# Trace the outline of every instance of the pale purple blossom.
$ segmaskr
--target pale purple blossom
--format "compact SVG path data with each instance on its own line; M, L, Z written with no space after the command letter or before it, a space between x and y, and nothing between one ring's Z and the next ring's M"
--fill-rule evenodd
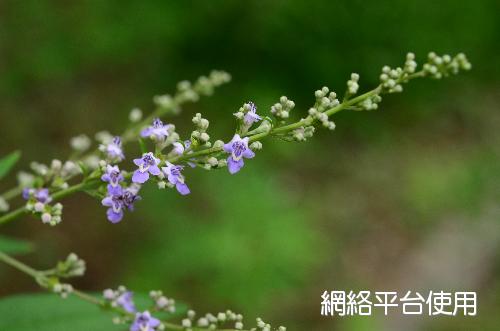
M137 190L132 187L121 190L119 194L109 194L102 201L102 205L109 207L107 211L107 216L109 221L113 223L117 223L121 221L124 213L124 209L133 210L135 201L139 200L141 198L137 194Z
M114 166L108 165L107 164L106 171L101 177L103 181L108 183L107 190L108 188L108 193L112 195L117 195L121 194L122 190L120 183L120 182L124 180L124 178L118 166Z
M155 331L158 326L160 325L160 321L157 319L151 316L151 314L147 311L142 312L144 313L136 313L135 319L132 325L131 326L130 331Z
M22 190L22 195L25 200L29 200L32 196L37 202L45 203L49 203L53 200L50 196L49 191L47 188L34 189L26 188Z
M185 181L184 177L181 173L182 169L183 171L183 166L171 164L170 162L166 162L167 167L162 167L162 169L168 180L171 184L175 185L178 192L182 195L186 195L190 193L190 191L188 187L185 183Z
M123 153L122 146L121 138L119 136L115 136L105 147L105 151L109 159L119 161L123 160L125 157Z
M262 119L261 118L256 112L257 109L254 103L252 102L248 102L247 104L249 108L248 112L245 114L243 120L245 125L250 126L254 123L259 121Z
M237 134L235 134L232 140L228 143L223 146L223 148L226 153L230 153L230 155L227 159L227 163L228 167L230 173L233 174L239 171L244 165L243 158L254 158L255 154L248 146L249 137L242 138Z
M169 133L168 131L170 127L171 126L167 124L163 124L163 123L159 118L155 118L153 121L152 125L142 130L141 135L143 137L148 137L154 139L158 141L162 140L166 137L168 137Z
M177 155L182 155L184 153L185 149L183 144L179 142L174 142L172 152Z
M133 300L133 294L131 291L127 291L122 294L116 299L116 303L120 306L126 311L131 313L136 312L136 308L134 303Z
M161 160L154 156L152 152L143 154L142 158L134 159L134 164L139 167L134 173L132 179L133 183L139 183L141 184L146 182L149 178L149 174L156 176L160 175L161 172L158 166Z

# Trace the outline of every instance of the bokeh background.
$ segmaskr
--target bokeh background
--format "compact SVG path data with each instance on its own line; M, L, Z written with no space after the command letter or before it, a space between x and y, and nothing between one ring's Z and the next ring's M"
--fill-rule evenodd
M428 52L449 53L465 52L473 64L473 71L441 81L421 80L410 83L402 94L387 96L378 111L340 113L334 117L338 127L333 133L321 131L305 144L265 141L263 151L234 177L223 171L185 171L193 193L183 198L172 190L160 191L148 186L136 211L116 226L106 221L104 208L84 194L66 200L63 223L52 229L28 217L1 228L2 233L33 241L38 249L21 260L45 269L74 250L88 262L88 274L75 284L91 292L123 284L140 292L157 288L200 311L217 311L228 307L241 312L250 320L258 316L293 330L498 330L500 302L500 139L499 88L500 2L496 1L244 1L0 1L0 155L22 148L23 154L18 170L27 168L31 159L45 162L70 155L69 138L77 134L101 131L122 132L131 108L152 109L151 96L174 91L177 81L194 78L215 68L230 71L234 80L197 104L186 106L180 117L169 119L187 136L192 115L198 111L211 120L211 136L229 138L235 124L232 115L244 101L253 100L263 113L283 94L295 101L297 119L314 102L313 91L325 84L342 94L350 72L360 73L362 90L374 87L382 65L401 66L407 51L414 51L421 63ZM478 317L384 317L379 314L371 318L320 317L320 294L325 290L477 290L479 305ZM0 265L0 296L39 290L32 280ZM3 192L16 182L11 177L0 184ZM125 150L129 156L139 152L134 145Z

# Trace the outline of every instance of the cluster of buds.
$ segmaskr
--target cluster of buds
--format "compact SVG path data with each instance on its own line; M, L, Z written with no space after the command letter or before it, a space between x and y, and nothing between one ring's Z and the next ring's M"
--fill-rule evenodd
M361 108L361 110L374 110L378 108L378 102L379 104L382 100L382 97L378 94L375 95L364 100L359 104Z
M283 97L280 97L279 103L274 104L271 108L271 113L276 117L283 120L288 118L289 116L290 111L295 107L295 103L291 100L290 100L285 96L281 96Z
M171 111L177 114L180 110L177 106L176 102L174 100L171 95L167 94L163 94L165 95L158 95L153 97L153 101L157 108L158 109L163 112Z
M162 293L164 292L157 290L159 291L151 291L149 294L150 298L154 301L155 307L156 310L161 311L165 311L170 313L174 313L176 311L175 300L170 298L168 298Z
M67 188L67 184L65 180L81 172L81 169L72 161L67 161L63 163L59 160L55 159L51 161L50 166L40 163L36 162L32 162L30 165L34 173L42 178L45 182L52 181L52 186L62 189ZM28 186L30 185L23 184L23 186Z
M317 109L313 107L309 109L308 113L311 118L320 122L321 122L324 127L334 131L335 128L335 123L332 121L330 121L328 116L325 112L321 112Z
M450 73L457 74L461 70L471 70L471 64L463 53L459 53L453 58L449 55L438 56L433 52L428 53L428 62L423 65L423 69L425 73L429 75L433 78L438 79L448 76Z
M44 188L38 189L28 188L23 189L23 198L27 201L26 208L41 219L43 223L52 225L52 226L56 225L61 222L62 208L63 208L62 204L58 203L50 206L52 199L49 193L48 189Z
M267 331L271 331L271 325L265 322L260 318L258 318L256 319L257 325L257 329L250 329L253 330L258 330ZM279 331L286 331L286 327L282 326L281 326L276 330Z
M328 87L324 86L320 90L316 90L314 94L316 99L315 107L318 111L322 112L326 110L330 109L338 105L339 105L339 101L335 92L330 92Z
M64 278L76 277L84 275L86 269L86 265L85 261L81 259L74 253L70 253L67 258L63 261L58 262L55 269L53 270L53 274L59 277Z
M243 329L243 315L235 313L229 310L215 314L208 313L196 319L196 312L190 309L187 313L187 318L182 320L182 327L187 331L192 330L193 326L210 330L217 330L219 326L232 324L237 331Z
M193 117L192 122L195 124L196 128L191 134L191 138L196 144L203 145L210 145L209 142L210 137L207 132L206 132L209 126L209 122L206 118L202 118L202 114L198 113Z
M175 103L191 102L195 102L199 100L200 95L212 95L215 88L221 85L230 81L231 77L227 72L214 70L207 76L200 76L194 84L186 80L182 81L177 84L177 92L175 96ZM175 104L168 104L168 107L175 108Z
M347 92L349 95L353 95L356 94L359 88L359 83L358 85L359 78L359 74L355 73L352 73L350 78L347 82Z
M59 295L64 299L68 297L68 295L72 293L73 292L73 288L71 284L64 283L60 283L58 282L51 287L51 290L55 293Z
M380 83L382 88L384 92L393 93L402 92L403 88L401 84L403 79L406 74L402 68L398 67L394 69L388 66L384 66L382 69L382 72L380 76Z
M410 53L412 52L408 53L407 52L406 59L403 70L404 70L405 73L411 74L415 72L417 67L417 62L415 61L415 57L414 53Z
M200 76L194 85L194 90L198 93L204 95L212 95L215 88L223 84L228 83L231 79L230 73L215 70L210 73L208 77L206 76Z
M315 127L313 126L309 126L305 127L301 127L297 129L296 129L292 132L292 136L294 140L301 142L306 141L307 139L312 137L315 131Z

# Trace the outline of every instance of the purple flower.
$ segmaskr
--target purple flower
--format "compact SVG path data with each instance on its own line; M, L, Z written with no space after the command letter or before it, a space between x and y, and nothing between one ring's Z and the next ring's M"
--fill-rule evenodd
M128 188L123 190L118 194L108 194L102 201L102 205L109 207L107 211L107 216L109 221L113 223L117 223L121 221L123 217L123 210L126 208L131 211L134 209L134 202L141 198L137 194L137 190L131 187Z
M133 300L133 294L131 291L127 291L122 294L116 299L116 303L120 306L126 311L131 313L136 312L136 308L134 303Z
M225 152L231 154L227 160L228 168L230 173L233 174L239 171L244 165L243 158L254 158L255 154L248 146L249 137L242 138L236 133L233 138L229 143L225 144L223 148Z
M172 152L177 155L181 155L183 154L185 149L183 145L179 142L172 143L174 148L173 148Z
M107 190L108 188L108 193L112 195L117 195L121 194L122 190L121 185L120 187L120 182L124 180L124 178L118 166L115 166L107 165L106 172L100 177L103 181L108 183Z
M252 102L248 102L247 104L249 108L248 112L245 114L243 120L244 120L244 124L248 126L251 126L252 124L261 120L261 118L256 112L257 109L254 103Z
M22 195L25 200L29 200L33 196L37 202L46 203L52 202L52 198L50 196L49 191L47 188L35 189L26 188L22 190Z
M125 157L123 153L122 146L121 138L119 136L115 136L112 140L112 141L108 143L105 147L105 151L107 155L111 160L115 160L120 161L124 159Z
M142 158L134 159L134 163L139 167L134 173L132 179L133 183L139 183L141 184L145 182L149 179L149 173L156 176L160 174L161 172L158 166L161 160L154 156L152 152L143 154Z
M154 331L160 325L160 321L157 319L151 316L151 314L147 311L142 312L144 313L136 313L136 316L134 321L130 329L130 331Z
M143 130L142 129L141 136L144 137L148 137L159 141L162 140L169 135L168 131L170 127L170 125L166 124L165 126L162 121L158 118L154 118L152 125Z
M172 184L176 186L177 191L182 195L186 195L190 193L190 191L188 187L184 182L184 176L180 173L183 169L183 167L181 166L172 164L168 162L166 162L167 167L162 167L162 169L167 177L168 181Z

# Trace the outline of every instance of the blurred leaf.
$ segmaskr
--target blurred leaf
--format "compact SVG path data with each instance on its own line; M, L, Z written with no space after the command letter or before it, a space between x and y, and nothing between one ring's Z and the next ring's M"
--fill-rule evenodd
M4 177L18 161L21 155L21 151L15 151L0 159L0 179Z
M116 325L111 322L112 314L104 311L100 309L96 306L71 296L66 299L62 299L58 296L50 293L43 293L41 294L26 294L7 297L0 300L0 330L19 331L65 331L69 330L76 331L109 331L116 330L123 331L129 328L125 325ZM146 294L134 295L134 300L139 308L145 308L149 301ZM182 304L177 304L177 312L173 314L156 316L163 319L185 313L187 307Z
M10 254L19 254L28 253L32 251L33 249L33 245L29 242L24 240L14 239L4 236L0 235L0 251Z
M97 307L71 296L66 299L62 299L56 295L52 294L27 294L8 297L0 300L0 330L21 331L65 331L69 330L76 331L105 331L118 330L122 331L125 329L123 325L114 325L111 320L111 315L102 311Z

